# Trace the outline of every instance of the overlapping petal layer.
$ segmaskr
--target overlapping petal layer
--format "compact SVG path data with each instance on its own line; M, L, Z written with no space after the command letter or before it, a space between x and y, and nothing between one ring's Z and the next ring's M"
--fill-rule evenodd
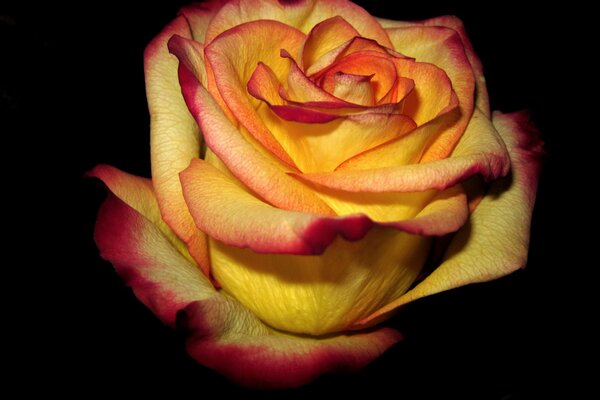
M159 227L150 219L159 214L157 203L149 197L151 193L147 180L123 174L102 166L92 174L102 177L123 199L111 194L101 208L95 230L95 238L103 258L111 262L126 284L132 288L137 297L165 323L174 326L177 319L189 332L188 351L199 362L222 373L234 381L245 386L277 388L295 387L309 382L323 373L334 371L353 371L361 368L379 355L401 338L398 332L385 328L354 334L343 334L321 338L300 337L275 331L265 325L237 302L215 290L201 271L180 253Z
M363 327L381 321L398 307L416 299L464 285L491 280L508 274L526 265L531 217L537 189L538 176L540 171L542 150L538 132L530 123L526 113L503 114L495 112L493 122L507 146L512 162L512 174L494 182L488 192L475 209L467 225L458 232L450 245L442 263L424 280L397 300L389 304L358 323L355 327Z

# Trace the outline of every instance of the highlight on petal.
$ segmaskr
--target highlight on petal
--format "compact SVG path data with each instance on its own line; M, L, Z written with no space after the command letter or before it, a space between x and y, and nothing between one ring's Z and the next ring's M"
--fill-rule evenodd
M354 326L358 328L377 323L398 307L419 298L468 284L492 280L508 274L526 265L531 217L536 195L537 185L541 164L542 145L537 131L529 122L526 113L503 114L495 111L493 118L493 122L507 146L512 161L512 174L494 182L471 216L469 223L456 234L440 266L414 288L398 299L384 307Z
M358 371L401 339L401 335L396 331L389 328L384 328L352 334L343 334L322 338L315 338L282 334L267 327L245 308L233 300L223 296L216 296L209 299L191 303L180 317L180 322L190 333L187 345L189 353L199 362L223 374L236 383L243 386L266 389L292 388L308 383L324 373L345 371L350 372Z
M480 175L486 180L494 180L509 173L510 160L504 143L490 120L476 109L463 136L450 157L446 159L424 163L365 170L339 170L335 172L306 174L289 173L299 179L332 189L363 193L368 192L417 192L432 189L443 190L476 174Z
M422 162L431 161L445 158L451 153L462 134L472 114L474 107L474 96L475 80L472 68L466 55L462 41L458 33L451 29L440 27L408 27L404 28L387 29L388 34L394 45L394 49L407 56L414 57L416 61L429 63L437 66L447 74L452 84L453 91L457 94L460 112L458 120L453 124L442 131L437 133L431 138L426 150L422 157ZM420 85L416 84L417 90Z
M361 7L346 0L330 0L326 1L308 0L289 2L274 0L234 0L223 6L211 21L206 34L206 43L210 43L213 39L223 32L236 26L249 22L263 19L280 21L301 31L306 34L317 24L330 18L338 16L344 19L359 32L361 36L376 40L385 47L392 47L388 36L377 20Z
M196 228L183 199L178 174L189 165L191 158L198 157L201 144L201 137L197 124L189 112L182 96L177 74L178 62L169 52L167 44L172 35L176 35L191 38L190 28L186 19L182 15L172 22L147 46L144 56L144 66L148 104L151 120L151 157L153 185L163 219L180 238L187 243L190 251L203 270L208 273L209 261L206 252L206 239L203 233ZM199 79L206 76L201 62L195 62L195 72Z

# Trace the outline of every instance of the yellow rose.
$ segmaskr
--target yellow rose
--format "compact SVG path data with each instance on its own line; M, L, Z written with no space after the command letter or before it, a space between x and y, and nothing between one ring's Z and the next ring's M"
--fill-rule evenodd
M327 371L359 369L400 339L399 332L383 327L368 330L406 302L462 285L494 279L525 265L531 213L535 197L541 142L524 113L491 115L482 67L458 18L442 17L420 22L402 22L377 19L347 0L236 0L227 2L211 1L187 7L148 46L144 57L151 122L152 180L136 177L107 166L99 166L90 173L104 181L112 193L101 209L94 235L101 251L140 299L166 323L173 325L179 313L190 333L187 349L195 359L246 386L286 387L300 385ZM427 269L438 237L452 237L441 261Z

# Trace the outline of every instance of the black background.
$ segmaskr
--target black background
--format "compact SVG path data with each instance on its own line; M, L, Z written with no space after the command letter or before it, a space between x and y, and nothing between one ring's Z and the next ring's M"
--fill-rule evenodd
M177 399L184 394L203 399L216 389L220 396L253 394L232 385L222 376L195 363L185 353L183 336L160 323L122 284L108 262L100 259L92 238L93 223L106 191L96 182L83 179L83 173L99 163L107 163L134 174L149 176L149 121L145 99L142 57L144 47L176 13L183 1L159 1L134 7L108 1L76 6L53 4L4 5L0 9L2 56L0 75L2 108L7 112L1 123L18 134L6 137L5 147L14 150L23 173L4 177L18 191L34 191L36 195L10 198L30 211L18 225L16 235L26 244L25 259L24 268L30 279L41 284L43 298L25 312L25 319L36 320L25 352L20 353L19 366L26 374L39 373L39 387L32 385L22 389L83 393L103 392L144 394L162 391ZM577 264L577 260L563 261L564 241L558 207L567 203L562 176L570 152L561 137L565 132L564 114L569 114L569 98L561 90L565 85L563 62L568 56L563 45L565 10L524 8L517 2L472 5L458 1L416 2L358 2L373 14L390 19L421 19L451 13L462 18L484 66L493 108L508 112L529 108L546 142L547 157L534 216L528 268L502 279L437 295L409 305L388 323L403 332L405 339L358 374L325 376L302 389L267 394L312 396L334 390L337 396L347 396L365 388L373 396L409 399L430 398L534 399L565 385L563 357L572 343L566 333L573 328L566 303L556 298L581 275L563 272Z

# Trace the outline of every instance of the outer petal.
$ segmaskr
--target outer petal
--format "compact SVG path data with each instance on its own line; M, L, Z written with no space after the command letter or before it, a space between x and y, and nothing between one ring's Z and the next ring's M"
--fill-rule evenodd
M203 160L195 159L181 175L185 198L198 227L212 237L229 245L243 248L248 247L260 253L320 254L329 246L338 235L350 241L360 240L375 224L367 215L351 215L343 217L329 217L324 215L287 211L273 207L256 198L233 180ZM393 213L387 212L382 216L383 220L379 225L392 227L412 234L433 235L442 235L456 230L464 224L468 216L466 198L461 190L456 188L439 194L426 194L427 199L432 200L417 208L412 205L392 204L391 208L401 210ZM378 205L380 209L386 205Z
M203 233L196 229L183 198L178 177L179 172L189 165L190 160L199 155L201 138L197 124L191 116L183 99L177 76L178 62L167 50L167 42L174 33L189 38L191 34L187 20L182 15L172 22L147 46L144 56L144 63L148 103L151 119L151 156L153 183L162 216L176 234L186 242L193 256L208 274L209 262L206 251L206 239ZM199 63L197 75L202 76L203 66Z
M461 140L449 158L431 162L368 170L342 170L329 173L302 174L290 173L297 178L329 188L334 189L355 192L414 192L432 189L443 190L476 174L480 174L485 180L492 180L505 175L509 172L510 160L504 143L489 119L480 112L476 110Z
M456 234L441 265L419 284L397 300L384 307L356 325L358 327L372 324L382 319L399 306L419 298L468 284L496 279L525 266L527 257L531 216L535 199L541 163L542 145L536 130L529 122L526 112L508 114L494 113L493 121L507 145L512 160L512 175L496 181L474 211L468 224Z
M186 307L182 322L191 333L187 345L189 353L199 362L222 373L239 385L261 388L286 388L300 386L309 382L324 373L338 371L357 371L376 358L395 343L402 339L397 331L386 328L354 334L346 334L321 338L302 337L283 334L270 329L236 301L220 296L216 296L210 299L193 303Z
M191 261L193 261L186 247L161 217L155 194L153 189L151 180L132 175L121 171L114 167L107 165L98 165L94 169L87 173L87 176L100 179L117 198L139 213L154 224L179 252Z
M453 125L438 133L430 140L427 150L422 157L423 161L442 159L449 155L460 138L470 118L474 108L474 74L465 52L460 36L452 29L437 27L411 27L407 28L388 29L388 33L394 45L394 49L421 62L425 62L433 64L445 71L452 82L452 86L458 97L460 113L459 118Z
M404 28L414 26L437 26L446 27L454 30L459 34L475 76L475 80L477 93L476 98L476 107L480 109L486 116L491 117L489 98L485 78L483 72L483 66L470 41L463 23L457 16L441 16L421 21L395 21L378 18L378 20L384 28Z
M101 207L95 229L95 239L103 258L111 262L126 284L132 287L137 297L147 306L164 322L174 326L177 312L191 302L208 297L214 293L214 289L199 269L179 253L163 233L160 228L133 208L112 194ZM159 212L157 206L154 212Z
M188 22L194 41L201 43L205 43L205 36L210 22L214 16L223 5L227 3L228 0L203 0L203 1L190 4L185 6L180 9L179 14L185 17Z
M189 331L188 350L197 361L222 373L234 381L244 386L282 388L302 385L327 372L340 371L354 371L360 369L401 339L400 333L388 328L357 334L346 334L325 338L311 338L286 335L273 331L235 301L216 292L201 272L178 252L151 221L116 197L111 195L102 206L96 226L95 237L102 256L113 264L118 273L133 290L137 297L165 323L173 326L179 312L179 321L184 323ZM157 208L152 212L159 213Z
M206 35L206 42L209 43L221 33L233 27L248 22L263 19L276 20L296 28L303 32L307 33L320 22L338 15L351 24L362 36L376 40L381 44L387 47L392 47L385 31L373 16L360 7L346 0L331 0L327 1L309 0L290 1L268 0L234 0L225 5L216 15L211 22Z

